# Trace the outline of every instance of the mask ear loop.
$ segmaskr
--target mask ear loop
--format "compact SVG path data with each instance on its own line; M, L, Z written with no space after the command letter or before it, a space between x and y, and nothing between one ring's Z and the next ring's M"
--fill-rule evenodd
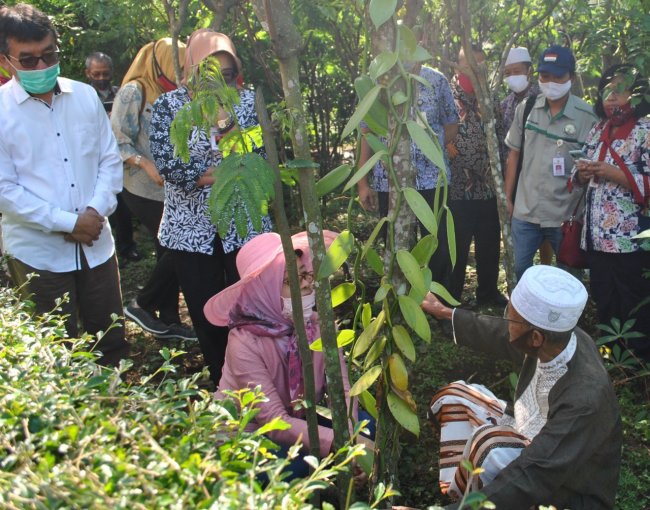
M152 53L152 60L154 68L154 72L160 85L167 91L173 90L177 88L177 84L166 76L163 71L157 60L155 50L157 45L159 41L155 41Z

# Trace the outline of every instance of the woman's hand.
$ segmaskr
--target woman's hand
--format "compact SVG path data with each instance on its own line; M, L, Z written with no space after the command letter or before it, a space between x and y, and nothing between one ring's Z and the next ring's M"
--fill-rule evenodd
M197 181L196 184L197 187L207 186L211 186L215 182L215 178L213 176L213 172L214 170L212 166L203 173Z
M150 159L143 158L140 162L140 168L144 170L147 175L153 182L159 186L163 186L164 180L158 171L154 163Z
M580 159L575 162L578 173L578 179L581 184L586 184L593 176L593 172L589 166L590 161L584 159Z
M594 177L607 180L615 183L626 189L631 189L624 172L616 166L607 163L603 161L590 161L578 160L576 164L581 182L585 182Z

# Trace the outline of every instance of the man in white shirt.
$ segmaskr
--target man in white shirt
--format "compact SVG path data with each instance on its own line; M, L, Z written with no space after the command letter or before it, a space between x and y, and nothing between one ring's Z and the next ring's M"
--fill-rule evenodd
M0 64L12 74L12 81L0 89L0 109L3 113L3 121L0 125L0 209L5 252L12 257L8 262L15 285L22 285L30 273L38 274L23 289L31 295L38 314L55 309L55 301L67 292L70 300L57 310L68 316L65 326L70 337L78 337L77 316L88 333L105 332L95 348L103 353L102 363L114 365L129 354L129 344L125 341L123 325L117 324L111 328L111 314L123 315L119 277L110 228L106 228L106 217L116 208L116 194L122 189L122 163L109 121L94 89L88 85L59 77L59 52L54 28L45 14L25 3L0 9Z

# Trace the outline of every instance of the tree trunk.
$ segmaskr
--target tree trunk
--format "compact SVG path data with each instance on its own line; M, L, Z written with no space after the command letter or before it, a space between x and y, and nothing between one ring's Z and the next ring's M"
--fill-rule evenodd
M299 74L299 55L302 41L294 22L289 0L274 0L272 8L269 0L254 0L254 9L263 26L269 33L274 51L278 57L286 106L292 117L292 138L295 159L310 160L311 156ZM331 290L328 278L315 282L316 302L320 317L321 333L327 375L328 391L331 400L334 435L334 450L341 447L349 440L348 417L339 357L333 311L331 305ZM322 219L315 188L314 172L312 168L304 168L299 171L299 183L310 247L312 252L314 275L318 273L326 252L322 232ZM340 485L342 502L347 488L346 477L341 477Z
M507 211L506 199L499 147L499 142L496 130L496 124L495 111L485 66L478 66L471 47L471 24L468 0L457 0L456 9L456 30L461 39L465 57L470 67L470 76L473 83L487 140L487 145L491 171L497 196L497 202L504 248L504 260L508 290L510 294L516 283L516 278L514 268L514 253L511 230L510 218Z
M391 115L389 121L388 147L396 146L392 156L392 171L389 170L389 188L388 235L384 257L385 274L389 275L391 282L395 289L407 287L409 283L394 262L397 251L403 249L410 250L414 243L416 219L410 207L403 203L402 188L416 188L416 169L411 163L411 140L406 129L395 116ZM376 430L375 455L371 489L379 483L398 487L399 460L401 448L399 440L401 428L389 408L387 399L388 389L385 385L383 377L380 377L376 397L379 413L379 417ZM373 54L378 55L383 52L396 50L398 37L396 20L395 16L377 29L369 22ZM405 18L413 23L422 5L421 0L408 0ZM412 100L396 110L402 116L411 114L411 109L414 99L411 93ZM400 67L395 65L386 75L387 82L400 75ZM391 89L392 94L400 90L408 95L405 81L400 79L400 84ZM387 366L388 352L382 355L382 366Z
M178 38L187 18L188 10L189 0L180 0L177 12L173 5L171 0L163 0L164 7L168 18L172 40L172 54L173 58L176 84L180 84L182 79L183 73L180 63L178 47Z

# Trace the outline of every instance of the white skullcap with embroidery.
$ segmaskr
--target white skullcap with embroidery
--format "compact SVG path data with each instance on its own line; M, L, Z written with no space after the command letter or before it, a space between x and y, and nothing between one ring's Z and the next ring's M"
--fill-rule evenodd
M510 49L507 59L506 58L505 66L512 64L523 62L532 63L530 55L526 47L514 47Z
M549 331L564 332L574 329L584 309L588 296L586 288L579 280L567 272L556 267L544 265L536 265L527 269L513 291L511 297L512 306L530 324Z

